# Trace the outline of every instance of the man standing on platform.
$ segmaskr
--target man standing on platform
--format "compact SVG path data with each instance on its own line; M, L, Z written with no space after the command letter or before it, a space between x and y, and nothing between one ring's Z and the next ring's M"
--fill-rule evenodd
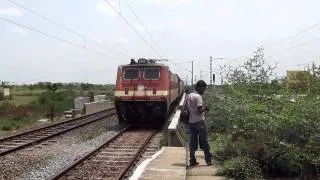
M211 165L211 158L212 156L210 152L210 147L208 141L208 130L207 125L204 114L205 111L208 110L205 106L203 102L202 96L204 93L207 86L207 85L203 80L199 80L196 84L195 87L195 91L189 94L187 98L187 107L189 111L189 117L190 139L190 166L195 166L199 164L196 160L195 153L196 150L198 145L198 136L203 149L207 165Z

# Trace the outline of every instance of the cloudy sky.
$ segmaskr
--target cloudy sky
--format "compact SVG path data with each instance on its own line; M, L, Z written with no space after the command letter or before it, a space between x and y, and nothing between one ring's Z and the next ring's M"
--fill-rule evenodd
M270 63L278 63L277 74L284 75L287 69L303 69L305 64L314 61L320 65L320 53L319 49L320 41L320 1L316 0L197 0L109 0L112 6L126 19L127 23L103 0L0 0L0 80L21 83L32 83L40 81L71 82L114 83L117 66L121 64L128 63L131 57L164 58L169 59L170 68L184 78L191 75L184 69L191 69L191 63L173 65L179 62L194 60L195 64L195 72L198 79L202 70L202 79L208 80L209 56L225 59L214 59L213 69L216 74L219 70L219 65L230 63L232 65L242 64L244 57L250 56L258 46L264 46L267 59ZM49 19L36 15L22 8L31 9L34 13L43 15ZM144 25L140 24L130 8L131 7Z

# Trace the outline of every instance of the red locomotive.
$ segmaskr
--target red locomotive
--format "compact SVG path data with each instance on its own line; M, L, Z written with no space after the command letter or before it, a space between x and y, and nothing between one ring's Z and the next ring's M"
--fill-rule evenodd
M172 73L167 65L157 63L157 60L149 59L139 59L137 62L132 59L130 64L126 65L122 65L118 67L117 78L115 92L115 105L120 123L125 122L132 124L146 123L150 123L154 124L163 122L168 114L174 103L178 101L179 97L183 94L184 88L184 84L177 74Z

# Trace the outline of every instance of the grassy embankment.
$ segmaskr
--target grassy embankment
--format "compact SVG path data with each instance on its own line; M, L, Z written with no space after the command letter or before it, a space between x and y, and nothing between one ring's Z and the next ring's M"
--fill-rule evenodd
M102 88L97 88L93 85L91 89L84 90L79 88L62 88L53 93L48 92L47 89L34 89L30 90L25 85L22 87L18 87L13 90L11 100L0 101L0 136L10 131L29 126L36 123L40 118L49 118L50 108L52 104L54 107L54 112L56 117L59 117L66 110L73 108L73 101L75 97L80 96L88 96L92 98L95 95L99 94L103 94L107 95L108 99L113 99L113 87L107 85Z
M263 60L263 54L258 51L253 58L248 60L242 67L237 67L229 72L227 82L223 87L221 92L222 96L214 96L206 95L206 102L211 110L208 114L208 122L210 130L211 144L213 151L214 158L222 163L222 167L218 169L218 174L228 177L238 179L259 179L279 177L306 179L317 179L320 169L320 106L319 91L313 91L319 83L315 83L310 86L310 90L288 89L285 81L277 80L271 78L271 71ZM320 82L320 77L312 76L314 82Z

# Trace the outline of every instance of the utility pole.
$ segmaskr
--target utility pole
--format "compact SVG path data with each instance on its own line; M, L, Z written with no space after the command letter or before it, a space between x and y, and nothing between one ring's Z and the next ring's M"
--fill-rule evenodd
M14 84L14 90L13 99L15 103L16 101L16 84Z
M212 56L210 56L210 85L212 88Z
M194 74L193 69L194 68L193 65L193 60L191 61L192 63L192 76L191 81L192 89L194 84L193 78Z
M212 89L213 92L214 90L215 78L212 77L215 76L212 71L212 63L213 59L211 55L210 58L210 85ZM221 60L224 58L213 58L216 60Z
M212 78L213 80L213 93L215 90L215 74L214 73Z
M186 81L185 85L188 85L188 75L186 75Z
M315 72L316 66L313 60L312 67L312 76L315 77L316 76Z
M186 69L187 68L182 68L188 71L187 72L191 73L192 77L191 75L191 85L193 89L194 82L194 78L193 80L194 76L194 67L193 60L189 61L188 61L177 63L175 64L186 63L190 63L191 61L192 68L191 66L191 71Z

